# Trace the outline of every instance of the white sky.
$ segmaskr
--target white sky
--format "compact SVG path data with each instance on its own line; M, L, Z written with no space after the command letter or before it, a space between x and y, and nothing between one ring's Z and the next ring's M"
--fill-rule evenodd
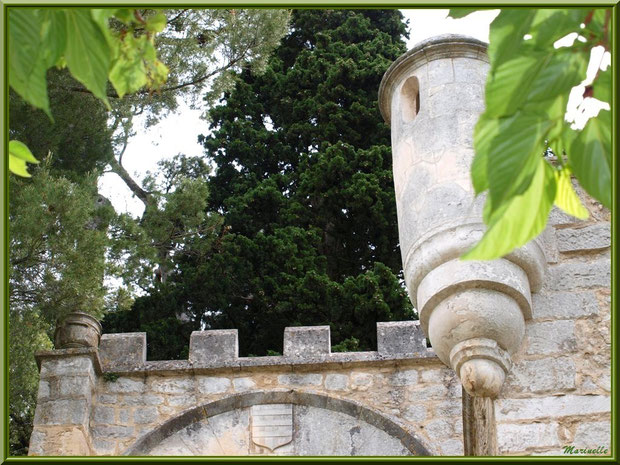
M123 157L123 164L129 173L135 176L135 180L141 180L148 170L155 171L159 160L172 157L180 152L188 156L199 156L204 154L203 148L197 141L198 135L207 132L207 123L199 118L202 111L189 109L187 105L180 103L178 112L170 116L157 125L144 131L141 121L136 119L134 130L139 133L131 139ZM409 50L417 43L433 36L449 33L463 34L488 42L489 26L500 10L489 10L474 13L460 19L447 18L448 9L406 9L401 11L409 21L410 38L407 44ZM99 191L111 201L117 212L129 212L134 216L142 215L144 207L140 201L132 196L131 192L115 173L107 173L99 181ZM584 88L576 87L573 92L572 109L575 115L580 114L584 123L590 115L594 116L602 106L587 108L578 105ZM602 51L598 50L598 56L594 50L591 62L597 62L594 67L590 66L588 72L589 76L596 72L596 68L601 61ZM609 62L609 52L605 59Z

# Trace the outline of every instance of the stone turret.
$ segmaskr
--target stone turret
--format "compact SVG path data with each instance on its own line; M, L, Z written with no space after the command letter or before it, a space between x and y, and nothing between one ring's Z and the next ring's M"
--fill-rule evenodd
M420 313L421 324L439 358L455 370L470 396L497 397L511 366L511 357L521 346L525 330L525 320L531 319L531 292L540 288L546 262L542 247L535 241L497 261L463 261L458 258L481 238L485 229L482 219L483 196L475 198L470 176L470 168L474 156L473 131L478 118L484 109L484 88L488 66L485 43L468 37L448 35L427 40L397 59L384 75L379 92L380 106L384 119L391 125L394 178L403 264L406 282L412 301Z

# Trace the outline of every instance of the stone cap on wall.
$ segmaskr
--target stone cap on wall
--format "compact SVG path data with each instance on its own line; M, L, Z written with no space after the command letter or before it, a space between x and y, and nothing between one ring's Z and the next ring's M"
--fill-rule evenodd
M284 332L284 354L280 356L246 357L238 357L238 331L229 329L223 330L195 331L191 334L188 360L154 361L146 361L146 333L123 333L102 335L99 349L88 349L96 359L101 372L124 374L150 372L167 373L172 372L234 368L276 366L298 366L320 364L346 364L436 358L434 351L426 346L426 337L420 327L419 321L377 322L377 351L357 352L331 352L330 326L287 327ZM70 356L67 349L63 350L44 351L37 353L37 360L51 357Z

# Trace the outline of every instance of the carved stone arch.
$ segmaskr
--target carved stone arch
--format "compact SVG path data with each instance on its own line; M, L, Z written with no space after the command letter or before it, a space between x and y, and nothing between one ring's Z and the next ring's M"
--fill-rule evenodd
M192 408L170 419L140 438L122 454L132 456L148 455L157 447L176 433L213 417L235 411L251 408L258 405L283 404L319 409L349 416L361 423L365 423L383 432L395 440L399 441L407 455L424 456L432 455L429 449L417 435L409 430L401 421L363 405L358 402L328 396L320 394L290 390L272 390L268 391L253 391L236 394Z

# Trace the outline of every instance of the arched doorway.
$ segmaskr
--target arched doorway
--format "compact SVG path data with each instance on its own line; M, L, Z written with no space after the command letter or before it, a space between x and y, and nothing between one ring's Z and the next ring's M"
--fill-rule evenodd
M195 407L167 421L141 438L122 455L147 455L330 455L363 456L374 455L431 455L429 451L417 437L396 420L353 401L335 398L319 394L286 390L242 393Z

